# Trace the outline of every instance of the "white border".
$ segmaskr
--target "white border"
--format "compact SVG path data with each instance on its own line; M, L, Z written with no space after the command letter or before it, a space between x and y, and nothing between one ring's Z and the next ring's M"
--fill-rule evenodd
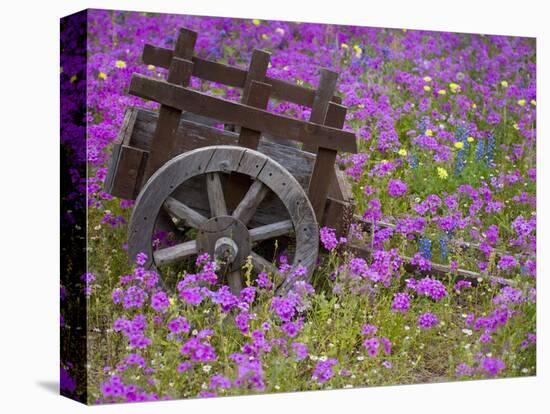
M541 160L549 156L547 140L543 140L545 123L550 117L546 101L550 95L544 74L549 72L548 51L549 32L544 1L494 1L488 2L465 0L451 2L415 0L365 2L344 0L328 3L287 0L249 2L242 0L206 0L104 1L36 2L19 0L3 4L1 13L2 71L0 94L2 121L0 152L0 178L2 185L0 224L2 251L0 314L0 404L3 412L80 412L84 407L58 396L50 389L58 376L58 281L59 263L58 196L59 57L58 46L58 18L87 7L141 10L176 13L274 19L387 27L516 35L537 37L538 55L538 139L539 253L548 245L549 220L544 208L549 198L541 184L549 182L548 169ZM539 412L549 388L547 361L541 349L548 341L548 328L541 329L548 321L548 292L545 274L549 268L547 256L539 254L538 263L539 284L538 329L538 376L534 378L332 391L116 406L97 408L105 412L127 413L200 411L205 412L340 412L344 411L383 412L405 411L410 412Z

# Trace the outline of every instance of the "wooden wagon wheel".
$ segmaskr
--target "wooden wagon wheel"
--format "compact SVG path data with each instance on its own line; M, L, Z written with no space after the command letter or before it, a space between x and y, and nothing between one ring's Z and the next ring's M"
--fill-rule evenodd
M305 192L293 176L279 163L257 151L237 146L209 146L184 153L167 162L152 175L139 194L132 214L129 230L128 252L132 260L140 251L148 255L147 267L151 268L180 261L198 253L207 252L228 264L228 282L233 293L238 293L242 287L240 270L249 255L256 270L269 272L276 276L280 273L268 260L252 250L254 243L295 232L296 248L290 274L300 266L306 269L306 277L310 276L317 260L319 239L317 223L313 209ZM197 230L197 239L153 251L152 240L156 220L163 208L171 214ZM170 195L184 182L199 175L206 175L206 187L211 215L210 219ZM256 210L270 190L282 201L291 220L282 217L280 221L251 229L247 227ZM242 173L252 178L252 184L232 213L228 212L223 192L221 174ZM286 279L279 288L285 291L290 285Z

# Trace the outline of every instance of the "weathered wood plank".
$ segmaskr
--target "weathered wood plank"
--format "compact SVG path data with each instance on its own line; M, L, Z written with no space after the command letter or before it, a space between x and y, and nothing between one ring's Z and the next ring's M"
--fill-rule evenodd
M333 149L326 148L321 145L317 150L317 155L308 191L310 199L316 214L317 220L321 222L324 214L327 195L332 182L335 178L335 163L337 152ZM331 103L327 104L327 111L325 115L325 124L338 128L342 128L345 120L347 108L341 105Z
M205 116L218 119L222 122L240 125L247 128L277 136L284 136L303 143L314 143L325 148L356 153L357 148L354 134L343 130L302 121L238 103L207 95L203 93L134 73L130 86L129 92L133 95L152 100L176 109L190 111Z
M142 173L147 162L148 153L140 149L124 145L121 144L117 164L116 178L113 182L111 190L111 194L124 199L135 199L141 187L142 177Z
M193 76L206 80L220 83L229 86L244 88L247 76L247 71L245 70L193 56L192 60L194 64L193 71ZM315 97L315 91L309 88L303 87L287 81L266 76L264 82L272 85L272 96L278 99L291 102L308 107L312 107ZM164 68L168 68L170 64L173 54L172 50L151 45L146 43L143 52L142 59L145 64L150 64ZM341 103L341 98L335 95L330 100L336 103Z
M146 180L162 165L170 158L173 151L174 140L173 136L178 127L182 111L172 107L161 105L159 112L159 121L156 126L151 145L149 156L144 174ZM191 60L197 36L196 32L184 28L180 28L171 60L168 65L168 70L167 81L174 84L185 86L189 84L193 68L193 64Z
M266 109L271 91L271 85L252 80L250 83L248 93L243 101L248 105L262 109ZM229 207L234 208L244 196L251 183L249 178L242 175L231 175L229 179L228 185L227 202ZM239 145L251 149L257 149L261 136L261 132L252 130L244 127L240 129L239 138ZM254 76L263 78L264 75L259 74L261 69L267 70L267 65L269 61L269 55L267 55L267 63L266 62L266 55L260 54L254 61L254 54L251 64L251 70L253 67L253 63L261 68L256 67L254 71Z
M291 220L285 220L254 228L250 230L251 242L257 242L285 235L293 231L294 227Z
M172 215L183 221L188 226L196 229L205 222L207 221L207 218L180 201L179 201L172 197L168 197L164 203L164 208Z
M233 217L239 220L246 225L250 220L252 218L258 207L269 191L269 188L264 185L261 181L255 180L250 187L248 191L243 198L233 213Z
M207 184L207 191L211 213L211 217L222 216L226 216L228 213L221 181L220 176L217 172L212 172L207 174L206 180Z
M338 73L322 67L321 71L319 83L317 90L316 90L309 121L315 123L329 125L325 122L326 118L329 105L330 99L334 94L338 77ZM303 150L315 153L318 147L318 145L314 143L310 143L303 146Z
M157 124L151 145L150 154L145 173L145 179L149 178L157 169L170 159L173 151L174 141L174 135L177 130L182 112L180 109L175 108L161 104L159 112L159 121ZM168 76L168 82L184 86L189 84L192 68L192 61L181 59L175 57L171 63L170 70ZM187 51L187 55L192 54L192 49ZM186 39L185 43L189 48L189 43ZM180 50L185 50L181 46Z
M192 255L197 254L197 245L195 240L185 242L177 245L165 248L160 249L153 252L154 261L157 266L161 266L171 264L179 261L187 257Z

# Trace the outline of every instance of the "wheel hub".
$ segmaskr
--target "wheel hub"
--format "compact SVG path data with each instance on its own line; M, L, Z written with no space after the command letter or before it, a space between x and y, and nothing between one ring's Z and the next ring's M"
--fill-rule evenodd
M240 221L230 216L220 216L209 219L198 228L197 245L198 252L208 252L210 255L227 263L228 271L234 271L240 269L250 254L251 248L250 234L246 226Z

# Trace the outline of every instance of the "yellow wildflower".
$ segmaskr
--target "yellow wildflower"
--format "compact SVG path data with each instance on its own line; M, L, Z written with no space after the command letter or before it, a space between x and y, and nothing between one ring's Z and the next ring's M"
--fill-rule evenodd
M519 125L516 123L514 123L513 126L514 129L519 130Z
M474 103L472 103L471 107L474 109L478 108L476 107L478 106Z
M77 77L78 76L74 75L70 78L70 82L73 83L77 80Z
M103 80L107 79L107 74L103 72L99 72L98 77L98 78Z
M253 25L258 26L261 24L261 20L257 19L253 19L252 21Z
M431 87L428 85L424 85L423 89L425 89L423 90L427 92L431 91Z
M532 99L530 102L530 103L532 106L536 106L536 100Z
M153 71L157 68L153 65L151 64L150 63L147 67L148 70Z
M517 103L518 105L523 107L524 106L526 105L526 101L525 99L521 99L517 101Z
M468 142L470 143L474 142L474 138L471 136L470 135L467 139Z
M439 178L443 179L447 179L448 175L448 174L447 170L441 167L437 167L437 173L439 177Z
M454 143L454 147L457 149L462 149L464 147L464 143L460 141Z
M506 80L502 80L500 83L503 88L507 88L509 85L507 81Z
M427 136L431 136L429 137L433 136L433 131L431 129L427 129L425 132L426 137Z
M349 49L349 45L345 43L341 43L341 48L343 49L347 49L345 50Z
M451 83L450 82L449 87L451 91L451 92L455 93L459 92L461 88L460 85L459 85L455 83Z
M354 45L353 48L355 52L355 56L358 58L360 58L362 55L363 51L360 46L356 45Z
M407 151L404 149L400 149L398 152L399 155L401 156L405 156L407 155Z
M432 81L432 78L430 76L426 76L422 79L425 80L423 81L427 83Z
M126 62L122 60L118 60L115 62L115 66L120 69L122 69L126 68Z
M443 89L439 89L441 90L438 90L438 94L441 95L445 95L446 93L447 92Z
M264 33L264 34L261 35L261 37L264 41L265 40L269 39L269 36L268 35Z

